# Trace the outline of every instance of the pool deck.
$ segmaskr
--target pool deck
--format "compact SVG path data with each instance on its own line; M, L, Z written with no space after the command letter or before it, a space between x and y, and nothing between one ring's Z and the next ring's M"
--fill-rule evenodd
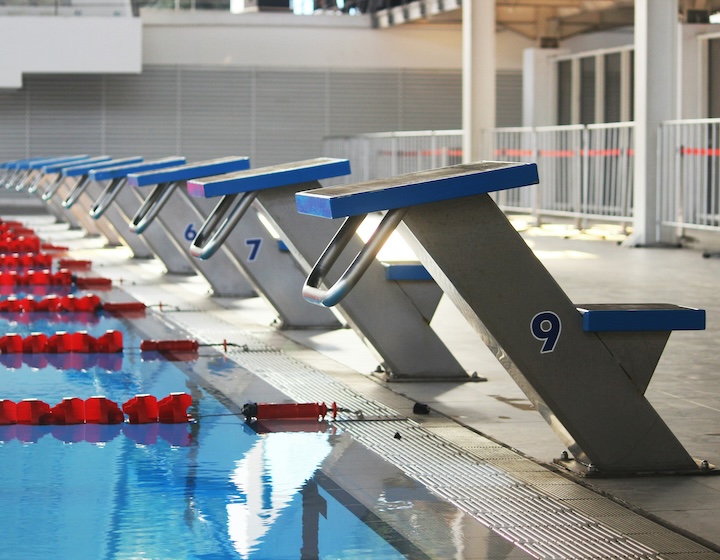
M641 538L652 531L624 531L649 547L672 534L685 536L661 550L661 558L692 559L720 558L720 476L653 476L618 478L577 478L552 466L564 447L521 391L448 301L443 299L432 323L466 369L487 378L487 382L469 383L416 382L388 383L371 374L378 362L349 329L330 331L279 331L273 328L274 312L259 298L236 300L209 297L207 284L201 278L165 276L158 262L130 260L124 248L102 248L96 240L63 238L64 232L49 227L44 238L71 245L71 258L92 258L96 273L112 278L119 287L141 301L184 307L192 313L166 313L168 319L203 336L213 336L212 332L245 333L250 339L300 361L355 395L389 408L429 433L449 438L453 444L477 450L477 437L542 468L543 476L524 480L542 480L542 490L562 487L565 491L590 492L603 502L606 513L590 509L583 512L612 526L607 509L618 508L638 518L652 520L668 531L654 541ZM615 228L581 234L564 225L520 228L525 239L575 303L673 303L707 310L707 330L672 333L647 392L647 397L693 457L720 466L720 355L716 348L720 335L720 259L703 259L701 253L692 249L620 247ZM299 384L278 387L295 398L309 393ZM432 412L428 415L412 414L414 402L426 403ZM528 557L520 553L515 554L466 556L515 558ZM362 442L364 434L350 432ZM551 482L544 478L546 472L555 477ZM614 528L622 532L625 525L617 523ZM328 400L321 390L317 400ZM534 468L523 468L521 472L535 472ZM224 390L233 392L229 382Z

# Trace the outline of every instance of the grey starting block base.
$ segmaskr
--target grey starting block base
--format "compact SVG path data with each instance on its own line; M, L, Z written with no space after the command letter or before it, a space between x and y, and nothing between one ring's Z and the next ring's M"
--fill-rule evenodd
M441 295L433 285L404 287L400 283L387 280L384 266L376 260L369 267L358 291L337 307L337 311L378 356L388 380L420 380L467 381L471 379L430 326L430 320ZM348 161L329 158L317 158L251 170L227 176L188 182L188 188L195 196L236 196L239 192L254 197L254 202L278 234L302 270L307 273L337 229L337 224L319 221L298 214L295 208L295 193L321 186L319 180L349 173ZM356 234L349 244L356 249L362 245L362 240ZM295 292L300 299L302 285L298 284Z
M498 162L481 162L344 187L333 187L299 195L298 208L318 216L335 217L391 208L404 212L398 229L420 260L571 452L575 460L594 473L698 473L698 466L643 395L670 331L641 331L626 314L620 318L629 331L596 332L583 328L583 317L487 193L538 182L535 166ZM702 328L697 318L688 326L684 309L679 328ZM668 308L662 311L674 317L677 310ZM670 319L662 328L668 329L677 323ZM619 305L619 312L631 312ZM361 286L359 282L348 298Z
M117 205L111 205L103 214L102 219L94 221L101 223L109 222L117 233L122 243L130 249L135 259L150 259L156 257L153 251L143 237L132 233L128 227L128 219L121 211ZM95 201L99 197L104 187L95 181L87 189L87 196L91 201Z

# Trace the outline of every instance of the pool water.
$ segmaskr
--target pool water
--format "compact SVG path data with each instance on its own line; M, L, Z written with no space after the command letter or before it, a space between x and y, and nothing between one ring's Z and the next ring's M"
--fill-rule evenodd
M318 469L346 437L333 426L318 423L314 431L258 433L187 372L194 364L168 362L158 355L141 354L138 349L143 336L130 321L104 316L41 314L0 317L0 336L9 332L23 333L87 330L94 337L110 329L123 331L125 349L122 355L65 357L0 355L0 398L17 401L33 396L53 406L64 398L103 395L121 404L141 392L161 398L177 390L192 394L194 423L173 425L63 426L0 426L0 466L4 483L0 495L0 524L3 528L0 558L113 559L279 559L302 558L385 559L405 557L401 540L386 525L364 522L373 517L356 503L349 507L336 487ZM218 375L229 374L236 365L217 356L204 365Z

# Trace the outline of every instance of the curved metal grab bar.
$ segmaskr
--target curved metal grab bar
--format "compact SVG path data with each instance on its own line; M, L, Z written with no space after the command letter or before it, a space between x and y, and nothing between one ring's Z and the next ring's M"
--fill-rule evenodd
M31 169L28 174L23 177L22 181L15 185L15 190L19 192L25 189L29 182L31 185L34 181L33 169ZM42 174L37 174L40 175Z
M319 288L325 278L357 231L366 215L348 217L318 260L303 286L302 295L308 301L315 304L330 307L335 305L348 295L373 261L381 248L402 220L408 209L404 207L388 211L368 241L334 285L327 289Z
M19 177L16 178L15 182L7 187L9 189L13 189L17 191L23 190L25 181L32 175L32 169L28 169L22 172Z
M60 172L55 180L47 189L42 195L42 200L46 201L50 200L64 181L64 177Z
M47 175L41 172L40 172L27 189L27 194L31 194L35 193L42 184Z
M190 247L190 252L193 256L205 260L213 256L230 234L239 221L249 208L257 195L257 191L244 192L238 199L238 194L227 195L223 196L201 227L197 233Z
M72 207L77 201L82 194L86 189L90 182L90 177L87 175L83 175L81 179L77 181L74 187L70 191L66 198L61 203L64 208L68 209Z
M178 181L161 183L157 184L138 210L129 225L129 229L134 233L139 234L143 233L165 204L179 182Z
M89 215L96 220L100 218L115 199L119 192L121 187L125 185L126 181L126 177L119 177L111 180L106 186L98 198L89 211Z

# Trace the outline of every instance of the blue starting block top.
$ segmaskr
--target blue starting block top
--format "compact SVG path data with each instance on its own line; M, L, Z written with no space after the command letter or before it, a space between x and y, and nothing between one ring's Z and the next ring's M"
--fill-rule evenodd
M41 170L44 174L55 173L64 173L64 169L70 168L74 165L100 163L111 160L111 156L95 156L97 157L86 158L70 162L60 162L44 165Z
M419 263L399 262L386 262L382 264L385 268L386 276L386 280L401 281L418 281L433 280L432 276L423 265Z
M537 184L539 180L536 164L484 161L417 172L390 178L349 185L310 190L296 194L297 209L301 213L327 218L338 218L435 202Z
M250 162L248 157L227 157L218 159L203 161L167 169L144 173L132 173L128 175L128 184L138 187L154 185L165 183L183 181L220 174L229 173L250 168Z
M131 173L141 173L181 165L186 162L186 157L169 157L162 159L106 168L94 168L89 174L91 179L95 181L111 180L125 177Z
M350 173L350 162L345 159L323 158L313 159L270 166L254 169L231 175L218 177L210 177L201 181L196 180L188 182L188 193L194 196L206 198L261 190L346 175Z
M143 158L139 156L120 159L110 159L100 162L84 162L75 166L63 168L62 173L66 176L77 176L88 175L92 170L118 166L142 162Z
M577 306L582 316L582 322L583 330L587 332L616 332L649 331L698 330L704 330L706 325L706 314L704 310L668 304L595 304Z
M69 164L73 162L79 162L85 160L89 158L87 154L83 155L65 156L51 158L47 158L40 160L35 161L30 163L28 167L34 169L41 169L47 165L58 164Z
M40 161L47 158L47 156L42 157L37 157L8 161L0 165L0 167L7 169L20 169L27 168L32 163L36 161Z

